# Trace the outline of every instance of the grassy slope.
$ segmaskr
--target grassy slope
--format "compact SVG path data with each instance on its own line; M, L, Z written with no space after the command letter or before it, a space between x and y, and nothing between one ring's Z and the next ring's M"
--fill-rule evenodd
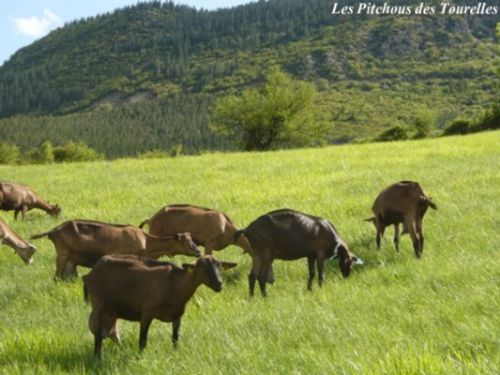
M388 144L375 144L255 154L218 154L150 161L129 160L57 166L0 167L2 179L23 181L63 206L65 218L92 218L115 222L138 223L165 203L190 202L224 210L239 224L246 224L266 211L287 206L330 218L351 247L367 263L343 281L335 261L328 264L326 285L320 290L316 285L312 293L306 291L306 261L275 262L276 281L266 300L247 297L247 279L251 259L232 246L216 256L240 263L238 268L226 274L226 288L219 295L202 286L188 306L183 320L179 350L174 350L170 342L171 325L155 321L150 332L149 345L142 357L137 354L138 323L122 322L122 345L105 342L103 362L99 364L92 359L93 339L86 325L90 308L82 302L81 281L66 285L52 282L55 253L49 240L39 240L35 263L27 268L6 246L0 250L0 371L7 373L112 371L118 373L268 373L498 373L500 336L500 238L498 233L500 204L499 144L500 131L463 137ZM440 207L426 215L426 247L423 260L415 260L408 236L403 237L401 253L396 255L390 241L391 229L381 251L374 250L374 228L361 221L370 214L370 204L381 188L398 179L418 179ZM58 222L33 211L25 222L14 223L10 212L1 216L25 237L52 227Z

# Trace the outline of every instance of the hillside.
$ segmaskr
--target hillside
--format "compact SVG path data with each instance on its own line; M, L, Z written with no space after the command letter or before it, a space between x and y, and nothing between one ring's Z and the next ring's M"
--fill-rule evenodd
M6 141L13 141L12 128L31 129L39 115L61 115L91 110L102 106L122 112L121 107L133 105L136 113L151 112L141 104L181 97L186 101L203 102L196 110L207 118L214 99L230 90L237 90L259 83L263 70L276 63L296 77L315 82L323 93L324 105L320 108L330 114L335 131L332 143L369 135L397 122L409 122L421 108L435 111L440 127L456 117L476 115L494 101L498 80L493 71L499 55L494 33L497 16L378 17L374 16L341 17L331 15L331 0L271 0L211 12L160 2L145 3L68 24L13 55L0 69L0 116L31 115L17 120L0 121L0 133ZM77 120L63 117L59 122L83 124L77 132L93 146L104 134L95 134L96 124L84 116ZM170 118L156 111L145 132L163 133L183 122L170 126ZM187 122L194 107L184 107L178 114ZM119 123L112 120L113 136L123 134ZM200 138L201 149L214 149L213 144ZM207 119L195 126L203 133L207 133ZM163 138L165 144L182 143L183 136L175 140ZM37 134L39 140L50 137L42 132ZM125 155L121 149L110 155ZM24 141L23 147L35 145Z
M168 203L191 203L223 210L240 226L246 226L261 214L284 206L330 218L352 251L365 260L365 266L354 269L348 280L341 277L337 260L327 261L325 285L320 289L315 282L312 293L306 290L307 260L274 262L275 284L268 287L269 298L248 297L247 277L252 260L236 246L215 253L216 258L239 263L236 269L224 273L224 289L219 295L202 285L186 307L178 350L170 344L171 325L154 320L150 332L148 346L141 356L137 351L139 324L120 321L122 344L104 341L102 363L92 358L93 338L87 327L90 306L83 302L81 278L73 283L54 282L55 254L52 242L44 238L34 242L38 248L33 265L27 266L3 244L0 251L0 373L17 374L91 373L262 374L493 374L500 372L500 270L498 216L500 208L499 153L500 131L465 136L385 144L356 145L261 153L213 154L172 159L145 160L129 159L106 162L35 166L0 166L1 179L20 181L34 187L44 197L62 205L63 216L56 221L39 211L29 212L25 221L13 221L12 212L0 212L0 216L25 238L52 228L65 220L78 218L137 224ZM418 180L439 207L425 214L426 243L422 260L416 259L408 235L401 237L401 252L396 254L392 241L393 228L388 228L380 251L376 251L374 227L362 220L370 215L371 202L382 188L399 179ZM174 257L178 264L192 259ZM89 270L80 268L80 276Z

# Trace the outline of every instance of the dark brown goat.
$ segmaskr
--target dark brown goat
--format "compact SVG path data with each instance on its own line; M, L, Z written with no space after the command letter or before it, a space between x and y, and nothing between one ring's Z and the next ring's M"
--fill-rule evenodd
M127 320L140 322L139 349L143 350L146 346L149 327L154 318L166 322L172 322L173 329L172 340L175 347L179 339L179 329L186 305L199 286L203 284L217 292L221 292L223 283L219 272L220 268L226 269L236 267L236 263L221 262L210 256L203 256L197 260L195 264L183 264L183 269L170 262L162 262L134 256L121 256L112 255L104 257L95 265L90 273L83 277L84 285L84 295L86 300L90 299L92 309L89 319L89 327L95 338L94 354L100 358L103 338L109 337L116 341L120 341L116 322L118 318Z
M344 277L348 277L353 264L362 262L353 254L349 250L336 231L333 225L325 219L289 209L282 209L273 211L261 216L254 221L245 229L241 231L246 235L251 245L252 269L249 276L249 292L253 297L255 281L258 280L262 295L266 297L266 283L272 274L272 264L274 259L293 260L306 257L308 261L309 277L307 287L311 290L315 272L315 262L317 265L319 286L323 283L324 261L329 258L338 257L341 271Z
M200 253L192 239L189 233L181 233L166 237L160 237L148 234L136 227L128 225L119 225L87 220L71 220L63 223L47 232L35 235L30 238L36 239L46 236L53 242L57 252L56 265L56 278L69 279L77 276L76 266L92 267L102 256L109 254L130 254L144 256L155 259L165 255L172 256L178 254L199 257Z
M227 215L222 212L211 209L189 205L168 205L159 210L154 216L149 219L142 222L139 226L141 229L145 224L149 224L149 233L160 236L164 236L173 234L177 232L187 232L191 233L194 243L205 247L205 254L210 255L213 250L221 250L232 244L241 247L246 253L251 248L245 236L240 236L235 239L235 234L238 229Z
M9 182L0 182L0 209L6 211L14 210L14 217L16 220L20 211L24 219L26 212L34 208L42 209L43 210L52 216L59 216L61 209L58 204L52 205L41 198L30 188L20 184Z
M416 257L420 258L423 252L424 245L423 224L423 219L428 207L435 209L438 208L426 194L418 182L408 181L400 181L382 190L375 200L372 209L374 216L365 220L374 223L377 232L376 237L377 247L380 249L381 239L387 226L394 225L395 230L394 235L394 243L397 251L399 252L399 236L400 238L399 224L403 223L405 232L408 231L411 237Z
M32 245L23 239L8 226L4 221L0 219L0 243L8 246L12 248L22 259L26 264L32 264L32 257L36 250L36 247Z

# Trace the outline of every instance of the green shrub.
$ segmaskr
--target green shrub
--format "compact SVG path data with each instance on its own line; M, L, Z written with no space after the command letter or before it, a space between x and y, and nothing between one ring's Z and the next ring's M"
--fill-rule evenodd
M162 150L154 149L156 150L147 151L139 154L136 156L140 159L157 159L170 157L168 156L170 155L166 152Z
M57 162L73 162L88 161L101 160L105 157L103 155L98 153L94 150L86 145L83 141L74 142L70 141L64 145L55 147L53 151L54 155L54 160Z
M384 142L387 141L405 140L408 139L408 132L407 128L401 125L396 125L379 134L375 140Z
M54 147L50 141L46 141L41 145L39 149L34 148L29 150L24 157L25 162L31 164L50 164L55 161L54 152Z
M0 143L0 164L15 164L19 162L20 156L20 152L18 146L6 143Z
M453 135L460 135L467 134L471 131L472 125L472 123L468 120L462 119L458 119L460 120L455 120L452 124L445 129L443 133L444 136Z
M163 150L156 149L138 154L137 157L140 159L155 159L171 157L176 157L182 155L183 151L183 145L181 144L172 145L168 152Z
M495 130L500 129L500 104L495 106L491 110L487 111L483 118L480 120L476 126L475 131Z
M415 131L413 138L418 139L426 138L433 127L435 127L436 121L436 114L429 110L421 110L414 119L413 123L413 127Z
M169 155L172 157L176 157L182 155L183 151L183 145L181 144L178 144L174 145L170 148Z

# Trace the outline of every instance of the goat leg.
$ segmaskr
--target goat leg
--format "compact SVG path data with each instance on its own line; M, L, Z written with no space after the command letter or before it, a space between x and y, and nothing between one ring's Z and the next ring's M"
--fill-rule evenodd
M377 248L380 249L382 236L384 235L385 228L383 224L379 223L377 223L376 230L377 228L377 233L376 238Z
M256 279L256 277L254 271L252 270L249 275L249 293L252 298L254 295L254 290Z
M147 337L149 328L152 321L152 318L147 315L144 315L141 317L140 326L139 349L142 350L140 351L144 350L147 344Z
M259 255L252 255L252 267L251 271L249 275L249 289L250 296L251 298L254 294L254 288L256 280L260 273L260 270L262 266L262 260Z
M102 346L103 336L100 328L95 332L94 337L94 356L99 359L101 358Z
M66 251L58 249L56 249L57 253L56 258L56 269L55 280L62 280L66 281L67 279L65 272L66 270L67 264L69 261L69 257Z
M397 252L399 252L399 242L400 234L399 227L399 223L394 224L394 226L395 231L394 234L394 244Z
M312 290L312 285L315 274L315 259L312 255L307 258L308 262L309 277L308 282L308 290Z
M178 318L172 322L173 331L172 332L172 341L175 348L177 348L179 339L179 331L181 323L181 318Z
M266 286L266 276L259 276L258 280L261 293L263 297L267 297Z
M320 287L322 287L324 279L324 257L323 257L320 255L317 260L318 278L318 282Z
M416 227L417 232L419 241L419 250L420 256L422 255L424 246L423 224L422 218L419 218L419 220L417 220Z
M413 220L411 216L410 218L406 218L405 222L408 228L409 233L411 237L415 254L417 258L420 258L420 242L417 235L414 221Z

